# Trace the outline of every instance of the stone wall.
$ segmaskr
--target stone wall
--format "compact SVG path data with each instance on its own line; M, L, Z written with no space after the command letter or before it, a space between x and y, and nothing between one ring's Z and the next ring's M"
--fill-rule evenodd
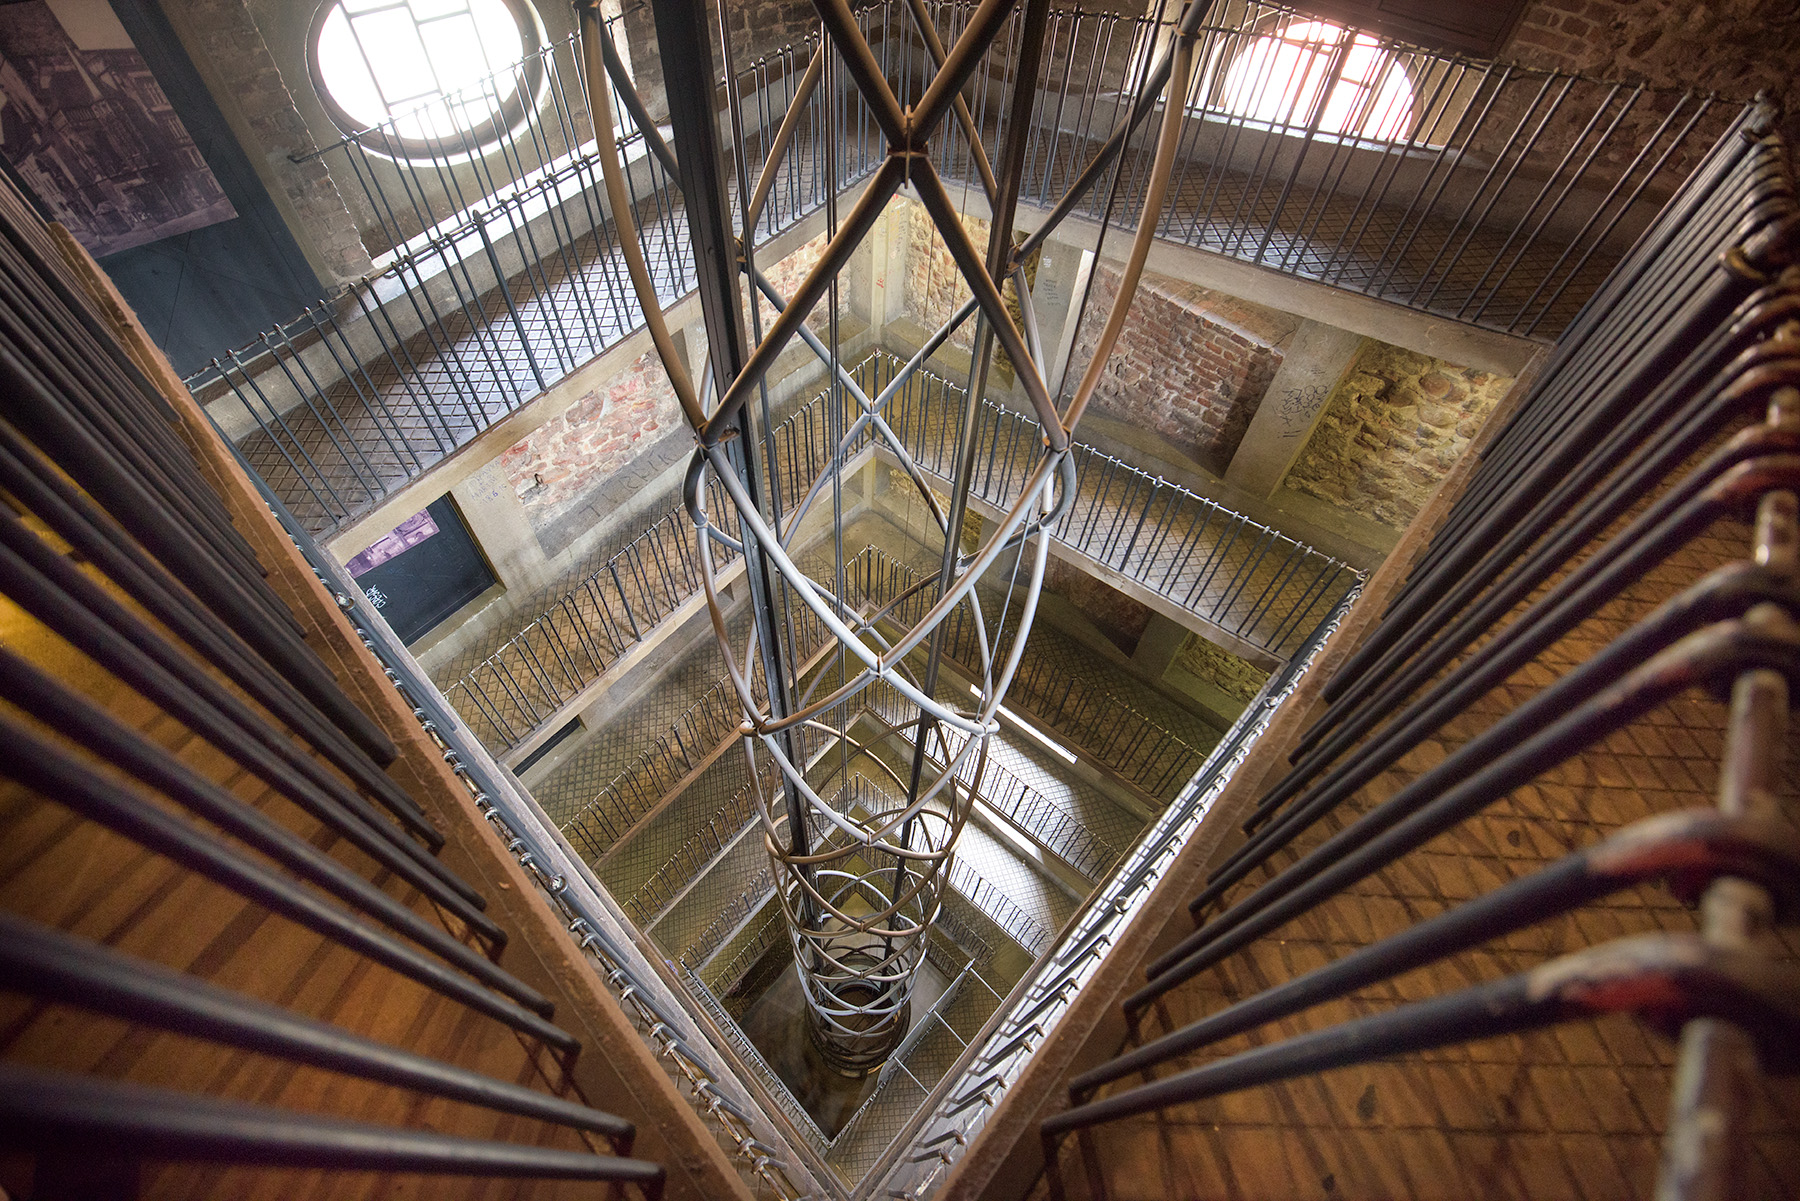
M826 233L821 233L779 261L771 264L758 261L756 265L784 300L791 298L817 263L828 240ZM808 314L807 326L822 337L829 324L830 296L828 291ZM772 306L763 295L760 310L762 329L766 333L776 313ZM840 296L840 311L847 309L849 297L844 294L851 280L851 273L847 270L839 274ZM755 340L748 313L748 287L746 283L745 294L745 336Z
M1223 474L1282 358L1280 347L1298 326L1297 318L1157 274L1145 273L1115 351L1098 383L1091 409L1167 439L1175 449L1214 472ZM1095 268L1092 293L1072 354L1068 390L1076 388L1118 291L1119 276L1101 265Z
M1481 154L1496 154L1512 135L1535 136L1535 147L1523 172L1528 180L1547 176L1572 147L1583 161L1592 152L1595 160L1584 169L1588 182L1603 189L1622 175L1667 118L1682 90L1718 91L1720 98L1679 150L1670 155L1645 199L1660 204L1707 151L1741 104L1765 89L1786 107L1788 133L1800 136L1800 89L1792 65L1800 49L1800 11L1788 0L1732 0L1710 4L1681 3L1676 0L1537 0L1529 6L1499 57L1529 67L1565 71L1600 80L1649 85L1621 117L1616 97L1600 129L1590 130L1588 124L1610 90L1601 83L1577 83L1554 115L1544 122L1549 100L1538 100L1540 79L1528 75L1515 79L1493 106L1471 146ZM1606 145L1595 148L1601 130L1609 128ZM1691 104L1682 110L1681 124L1694 112ZM1664 134L1658 145L1659 156L1672 135ZM1623 235L1635 233L1635 222L1628 222Z
M1397 530L1409 524L1512 381L1509 377L1460 367L1369 339L1330 398L1309 442L1285 477L1284 486L1332 503Z
M760 59L775 54L786 46L799 44L818 29L817 11L804 0L729 0L727 16L733 67L741 75ZM620 4L625 54L640 95L650 113L659 120L667 117L665 84L656 37L654 11L648 0L625 0ZM716 8L708 4L709 38L719 76L723 78L724 64L719 55L720 41ZM804 70L808 55L800 55L793 69Z
M1198 635L1190 634L1175 659L1175 666L1195 677L1212 684L1227 695L1247 705L1268 681L1269 672L1255 666Z
M797 45L816 32L819 26L817 11L805 0L731 0L727 10L734 67L742 73L760 58L776 52L789 45ZM801 56L797 64L798 69L804 69L807 56Z
M904 293L906 315L927 331L936 331L971 295L943 240L922 205L908 200L898 202L904 225L905 265ZM977 251L985 254L991 222L971 215L963 220ZM976 321L972 318L964 322L950 339L950 344L966 352L972 349Z
M589 490L608 475L632 461L655 435L683 420L667 376L655 352L650 351L502 454L501 467L522 503L534 530L544 530L570 509L578 505Z

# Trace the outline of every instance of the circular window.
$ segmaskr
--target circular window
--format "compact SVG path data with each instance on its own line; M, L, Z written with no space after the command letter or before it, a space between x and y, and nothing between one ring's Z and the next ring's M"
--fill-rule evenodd
M309 68L316 91L332 120L347 133L361 135L363 146L396 157L426 157L470 153L491 144L524 119L543 82L543 65L537 53L543 42L541 26L528 0L326 0L314 14L309 41Z
M1230 61L1224 76L1220 98L1226 111L1284 127L1306 126L1316 116L1320 132L1377 140L1392 140L1405 136L1413 117L1413 88L1394 53L1368 34L1356 33L1325 21L1306 21L1289 24L1277 33L1256 37Z

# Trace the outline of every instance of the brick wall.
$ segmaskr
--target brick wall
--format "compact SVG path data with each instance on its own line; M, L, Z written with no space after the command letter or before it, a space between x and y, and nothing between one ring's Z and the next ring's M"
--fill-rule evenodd
M1284 486L1332 503L1396 529L1405 528L1465 448L1486 415L1511 383L1510 377L1460 367L1369 339L1330 398L1311 439L1284 479Z
M598 388L581 397L565 411L501 454L501 465L536 530L542 530L575 505L602 479L632 461L657 433L683 420L662 364L652 350Z
M1091 409L1164 437L1183 454L1220 474L1226 468L1282 358L1278 345L1298 327L1292 316L1148 272L1143 278L1117 346L1097 387ZM1089 360L1118 290L1119 275L1104 266L1095 269L1092 295L1072 355L1068 389L1073 390Z
M651 350L503 453L501 463L533 526L540 534L575 510L600 482L627 466L659 439L655 436L681 425L684 420L660 358ZM826 240L822 234L778 262L760 266L779 292L787 297L816 262ZM827 318L827 306L821 301L808 323L822 332ZM704 335L691 349L697 362L704 357ZM762 310L765 333L772 318L771 307L764 303Z

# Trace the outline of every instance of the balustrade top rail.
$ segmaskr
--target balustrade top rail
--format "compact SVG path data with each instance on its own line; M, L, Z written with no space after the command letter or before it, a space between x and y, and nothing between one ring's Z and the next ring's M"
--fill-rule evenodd
M1013 705L1024 709L1150 796L1166 799L1167 789L1180 786L1204 760L1208 752L1189 743L1093 678L1068 671L1036 652L1029 641L1009 690ZM905 593L917 579L911 568L871 546L857 557L855 565L864 595L893 597ZM944 655L966 669L978 656L976 632L966 609L959 609L944 625ZM895 608L894 616L901 625L917 620L930 603L930 597L915 593ZM987 632L990 645L1004 641L991 629Z
M1052 537L1090 560L1141 584L1224 631L1281 657L1291 652L1361 575L1347 564L1179 485L1151 474L1077 441L1073 443L1079 494L1052 529ZM888 420L922 470L946 480L954 473L955 418L966 390L928 371L919 370L888 405ZM1033 418L984 398L976 426L973 495L997 506L1018 492L1030 470L1038 436ZM888 383L901 363L897 356L877 351L858 368L871 391Z
M1554 336L1617 259L1653 203L1671 191L1739 108L1717 98L1427 53L1376 38L1377 67L1404 81L1412 99L1404 117L1362 103L1378 134L1333 132L1323 113L1278 96L1252 107L1230 82L1232 62L1257 62L1256 38L1278 35L1294 17L1278 5L1227 5L1205 29L1175 181L1159 230L1163 238L1490 328L1536 337ZM558 41L501 76L542 78L543 106L497 144L402 160L380 153L382 129L344 139L323 153L385 267L340 298L322 302L188 378L254 467L313 534L341 527L643 324L604 201L572 42ZM1132 71L1165 30L1144 18L1063 11L1050 15L1045 86L1026 151L1025 203L1050 206L1126 116ZM867 173L886 151L863 110L841 145L824 146L823 89L813 94L755 233L765 243ZM630 121L618 138L645 258L666 303L690 291L694 272L681 200L660 156ZM767 56L739 72L747 167L759 167L813 50L810 42ZM926 53L900 4L888 2L858 13L903 100L921 86ZM1074 211L1086 219L1133 219L1147 155L1131 140L1114 186L1097 187ZM1016 27L1001 37L971 84L971 113L995 145ZM966 142L953 124L932 152L946 178L975 180ZM970 6L937 2L930 11L952 37Z

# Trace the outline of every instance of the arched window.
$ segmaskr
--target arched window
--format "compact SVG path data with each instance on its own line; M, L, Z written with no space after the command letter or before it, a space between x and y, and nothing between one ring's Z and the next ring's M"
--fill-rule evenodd
M1388 142L1406 137L1414 119L1414 101L1412 85L1393 53L1372 36L1320 20L1291 23L1275 32L1255 37L1227 63L1213 103L1224 111L1277 126L1307 129L1323 96L1323 112L1318 125L1320 132Z
M540 23L528 0L325 0L314 16L309 45L309 64L314 85L329 115L347 134L380 128L364 145L400 158L472 152L486 146L524 119L542 81L543 69L535 54L543 43Z

